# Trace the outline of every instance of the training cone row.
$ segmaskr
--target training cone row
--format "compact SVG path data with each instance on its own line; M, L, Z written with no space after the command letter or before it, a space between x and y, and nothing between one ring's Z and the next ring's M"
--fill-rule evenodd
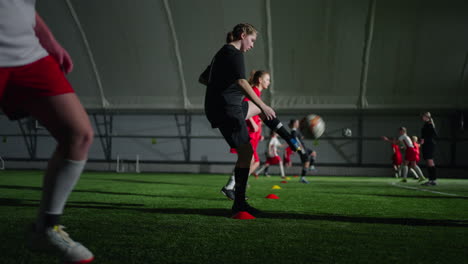
M276 195L274 194L270 194L268 195L264 198L271 199L278 199L280 198Z
M234 219L244 220L257 219L254 216L249 213L245 211L241 211L239 212L233 216L231 217Z

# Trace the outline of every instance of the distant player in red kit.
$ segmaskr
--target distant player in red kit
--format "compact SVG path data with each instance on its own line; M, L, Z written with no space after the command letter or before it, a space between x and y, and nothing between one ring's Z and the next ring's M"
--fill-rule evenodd
M416 163L419 163L420 159L420 146L418 142L418 137L416 136L412 136L411 138L415 149L416 155Z
M405 159L404 164L402 167L402 178L403 176L402 182L406 182L409 168L408 170L408 164L415 171L417 175L420 180L424 180L425 178L420 168L417 164L416 162L417 158L417 153L415 149L414 145L412 141L407 134L407 131L405 127L400 127L399 131L400 135L399 139L404 145L406 149L405 152Z
M394 173L395 178L399 178L401 173L400 168L401 170L401 165L403 162L402 155L400 151L399 140L395 138L390 139L384 136L381 138L386 141L391 143L392 150L393 152L392 157Z

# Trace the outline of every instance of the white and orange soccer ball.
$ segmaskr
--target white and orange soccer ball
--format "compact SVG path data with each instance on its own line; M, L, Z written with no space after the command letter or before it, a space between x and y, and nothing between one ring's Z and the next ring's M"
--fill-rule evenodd
M325 130L325 123L322 118L318 115L314 114L309 114L300 121L300 129L305 138L314 139L321 137Z

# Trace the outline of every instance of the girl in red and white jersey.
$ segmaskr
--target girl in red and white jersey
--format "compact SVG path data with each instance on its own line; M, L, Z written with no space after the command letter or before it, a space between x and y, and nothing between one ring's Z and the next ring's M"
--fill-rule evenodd
M281 178L285 179L285 176L283 162L281 158L278 153L278 148L283 146L284 148L285 144L281 144L278 138L278 134L277 134L273 131L271 131L271 135L270 140L268 144L268 149L266 155L267 158L265 163L260 169L255 172L257 175L264 171L265 172L265 176L269 176L268 173L268 169L270 165L278 165L280 166Z
M425 178L420 168L416 163L417 157L418 156L416 150L412 141L408 135L407 134L407 129L404 127L400 127L399 131L400 135L399 137L399 141L403 143L405 148L406 148L405 153L405 159L404 163L402 167L402 178L403 176L402 182L406 182L407 181L408 169L408 164L415 171L419 178L421 180L426 179Z

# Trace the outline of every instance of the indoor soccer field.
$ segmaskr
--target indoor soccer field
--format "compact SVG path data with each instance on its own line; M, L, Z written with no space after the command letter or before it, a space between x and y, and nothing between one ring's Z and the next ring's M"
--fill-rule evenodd
M253 220L234 220L230 218L230 202L218 192L226 179L226 175L180 174L138 174L96 173L88 172L83 174L67 205L62 221L76 241L85 241L96 257L95 263L355 263L468 263L468 179L441 179L438 186L422 187L414 179L405 184L392 178L311 176L309 185L299 184L293 175L283 184L278 176L254 178L250 177L248 194L250 203L263 211L263 215ZM46 255L35 255L26 250L24 241L25 227L34 220L39 203L42 171L14 171L8 170L0 172L0 179L1 263L57 263L57 259ZM266 199L267 194L275 194L281 199ZM271 189L276 184L282 189Z

